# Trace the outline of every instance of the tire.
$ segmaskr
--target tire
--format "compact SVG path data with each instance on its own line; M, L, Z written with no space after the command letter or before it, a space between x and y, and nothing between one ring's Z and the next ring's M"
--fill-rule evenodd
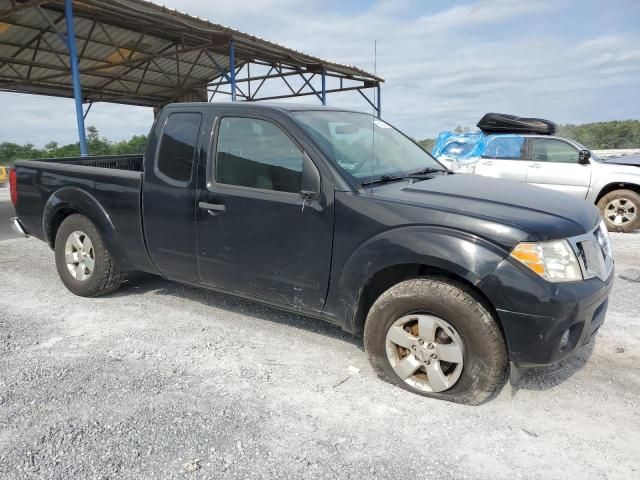
M620 232L629 233L634 231L640 227L640 194L634 191L622 189L613 191L605 195L598 201L597 206L608 230L612 232Z
M123 280L123 276L106 247L102 238L95 226L87 217L77 214L73 214L64 219L57 232L55 242L55 256L57 271L64 285L75 295L86 297L95 297L108 294L118 289ZM73 261L68 265L67 260Z
M502 334L493 316L464 284L447 278L431 277L404 281L392 287L379 297L369 311L364 330L364 345L371 364L378 375L386 381L421 395L471 405L480 404L499 391L506 379L507 352ZM411 364L422 363L415 375L409 378L410 383L399 376L391 363L397 361L404 351L406 355L402 360L414 354ZM401 342L409 341L414 351L388 342L392 327L401 334ZM426 344L430 329L435 324L435 341ZM437 388L431 388L431 372L438 372L438 367L442 375L435 373L433 383ZM434 354L424 357L431 352L441 354L437 360L431 360ZM451 352L456 351L456 347L461 351L451 357ZM424 345L418 342L425 337ZM414 318L418 318L417 323L412 323ZM444 362L445 357L453 362ZM400 370L399 362L395 367ZM399 325L405 326L399 331Z

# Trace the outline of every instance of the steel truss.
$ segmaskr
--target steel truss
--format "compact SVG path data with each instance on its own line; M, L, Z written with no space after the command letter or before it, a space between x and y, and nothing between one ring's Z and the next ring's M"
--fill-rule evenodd
M74 98L81 153L87 155L84 121L94 102L109 102L158 107L173 101L183 101L191 95L203 101L225 96L233 101L276 100L297 97L314 97L323 104L327 104L327 95L342 92L357 92L377 114L381 115L380 79L355 68L331 63L312 63L275 49L283 47L252 37L224 28L218 33L203 34L198 30L185 29L180 35L170 18L165 22L145 17L138 21L128 16L126 11L102 0L85 0L79 3L68 0L0 0L0 33L3 25L21 29L20 41L0 37L0 90ZM74 17L74 2L80 10L90 4L98 14L90 18L85 11ZM152 4L131 0L133 6L141 4L158 9L170 17L179 14ZM124 44L120 39L124 30L130 40ZM97 52L110 51L108 58ZM84 112L83 103L89 104ZM85 28L78 27L81 20Z

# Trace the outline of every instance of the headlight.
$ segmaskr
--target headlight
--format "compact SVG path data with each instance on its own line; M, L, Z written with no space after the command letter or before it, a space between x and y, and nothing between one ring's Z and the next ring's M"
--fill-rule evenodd
M601 248L605 258L612 256L611 246L609 233L605 223L602 219L601 221L599 230L596 234L596 238Z
M535 243L520 243L511 252L511 257L517 260L545 279L551 282L566 282L582 280L583 279L580 267L575 254L567 240L560 240L556 241Z

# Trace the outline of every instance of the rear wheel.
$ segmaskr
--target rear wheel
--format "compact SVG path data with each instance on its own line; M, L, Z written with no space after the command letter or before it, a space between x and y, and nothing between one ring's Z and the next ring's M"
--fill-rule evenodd
M424 278L401 282L388 290L378 298L370 310L365 327L365 347L372 365L380 377L403 388L422 395L468 404L480 404L497 391L505 378L507 355L503 337L492 315L465 285L448 279L434 278Z
M636 191L622 189L610 192L601 198L597 205L600 211L608 230L614 232L624 232L628 233L640 228L640 196Z
M64 220L57 231L55 245L56 266L60 277L65 286L73 293L80 296L93 297L107 294L116 290L122 282L122 275L106 247L101 236L92 222L85 216L74 214Z

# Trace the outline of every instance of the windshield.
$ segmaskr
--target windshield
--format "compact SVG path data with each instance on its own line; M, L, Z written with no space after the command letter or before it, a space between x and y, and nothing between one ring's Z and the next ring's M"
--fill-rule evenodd
M358 181L368 180L385 176L400 176L430 169L445 171L445 168L430 155L410 139L388 124L368 114L332 111L301 111L292 113L303 127L316 141L327 157Z

